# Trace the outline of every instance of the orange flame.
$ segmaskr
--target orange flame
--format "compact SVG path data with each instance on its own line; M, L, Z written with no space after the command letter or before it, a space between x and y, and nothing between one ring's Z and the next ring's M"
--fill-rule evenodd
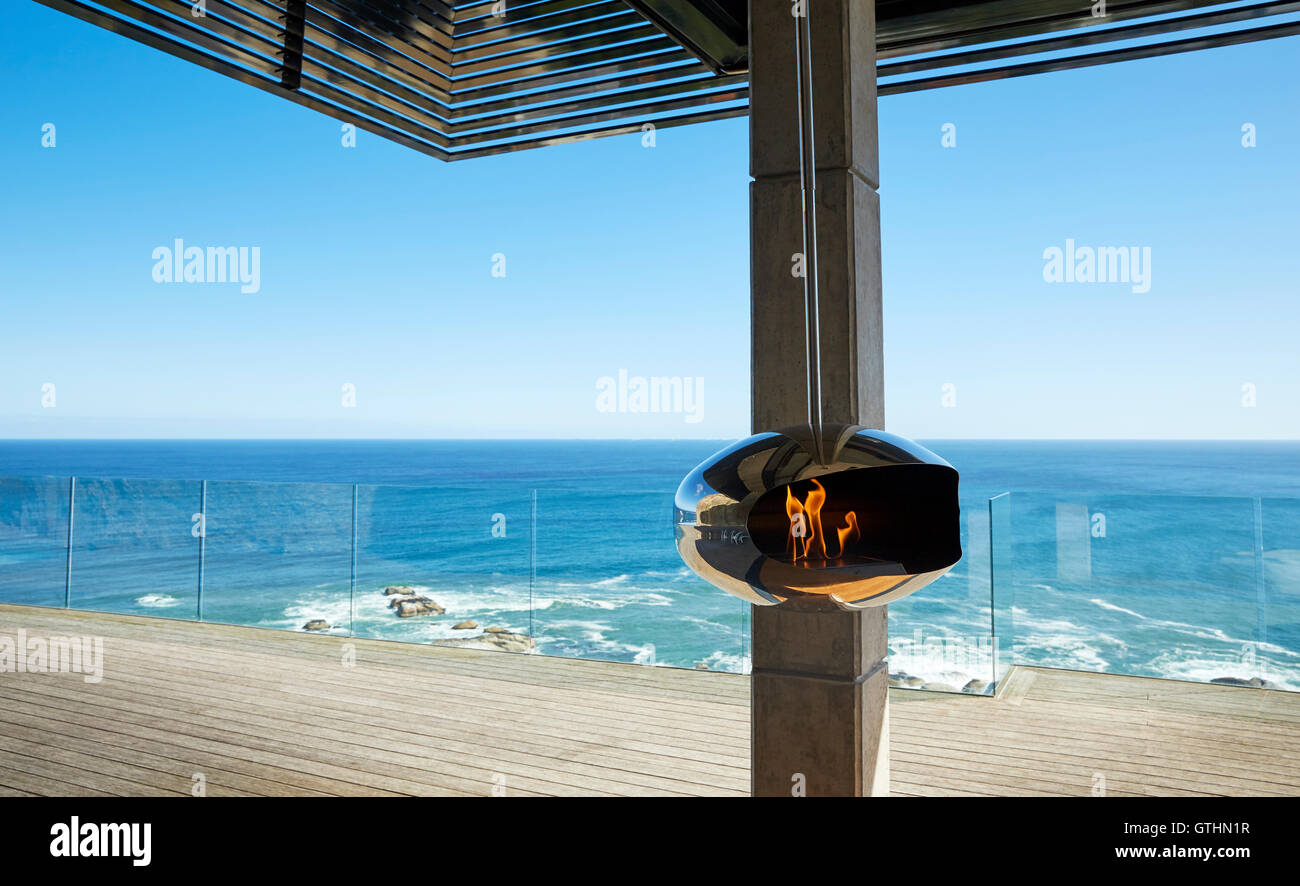
M824 560L831 559L826 547L826 535L822 528L821 513L827 499L826 490L815 478L812 482L814 487L801 503L787 485L786 511L789 522L789 550L794 561L806 560L812 553ZM860 538L856 513L850 510L845 517L846 528L836 529L839 546L837 557L843 557L847 541Z
M845 528L836 530L840 547L840 556L843 556L847 541L852 540L857 540L860 536L856 515L855 511L849 511L846 515L845 520L846 524Z

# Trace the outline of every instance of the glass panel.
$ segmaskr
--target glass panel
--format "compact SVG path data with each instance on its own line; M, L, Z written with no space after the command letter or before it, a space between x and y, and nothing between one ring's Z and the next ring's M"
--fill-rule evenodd
M553 655L734 672L748 671L748 605L693 575L680 560L673 541L673 494L648 491L611 492L570 488L538 490L537 584L535 594L537 636L540 652Z
M361 636L528 653L532 647L529 558L531 533L530 499L527 489L484 486L468 488L361 486L358 490L358 546L354 633Z
M197 515L201 506L201 484L196 481L76 478L70 599L72 608L109 611L187 619L196 616L198 584L199 547Z
M352 486L326 484L217 482L207 483L206 540L203 612L204 620L302 631L310 622L323 622L322 631L345 634L349 631L352 518Z
M989 517L989 557L988 562L989 584L989 599L993 636L993 663L994 683L1000 682L1016 662L1015 590L1013 557L1014 543L1011 527L1013 497L1011 493L1004 493L989 499L987 509Z
M1258 628L1254 502L1249 499L1195 497L1016 493L1012 498L1013 591L1016 663L1186 680L1227 682L1250 677L1245 660Z
M1257 503L1259 520L1258 577L1259 581L1258 625L1255 646L1251 651L1256 659L1254 675L1274 688L1300 691L1300 499L1265 499Z
M672 496L648 491L500 490L298 484L208 483L193 481L81 479L76 482L70 603L77 608L194 618L200 604L208 620L299 630L320 619L320 630L382 638L736 672L749 671L749 606L697 579L678 559L671 541ZM1300 689L1300 500L1017 492L963 505L963 561L941 581L889 607L892 684L988 693L1013 662L1124 674ZM68 481L56 478L0 479L0 600L61 607L66 564Z
M41 477L37 478L0 478L0 602L62 607L64 603L67 557L67 525L69 498L69 480L65 478Z
M994 678L992 647L993 636L989 607L989 511L985 501L961 499L961 535L962 558L951 571L923 589L888 605L890 685L894 687L983 694L991 691Z

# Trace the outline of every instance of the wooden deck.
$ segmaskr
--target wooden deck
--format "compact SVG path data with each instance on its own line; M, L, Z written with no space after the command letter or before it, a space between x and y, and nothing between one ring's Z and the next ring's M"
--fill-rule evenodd
M0 795L188 795L200 775L208 795L486 795L503 790L508 795L744 795L748 789L748 679L733 675L361 640L108 614L0 605L0 636L104 637L104 679L92 685L79 674L0 673ZM1300 694L1019 667L996 699L891 689L892 787L900 795L1088 795L1103 783L1107 795L1300 795ZM343 664L349 643L355 651L355 666Z

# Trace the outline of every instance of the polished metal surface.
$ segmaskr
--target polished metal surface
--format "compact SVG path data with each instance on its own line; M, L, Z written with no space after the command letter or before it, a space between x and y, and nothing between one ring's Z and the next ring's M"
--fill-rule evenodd
M779 605L813 611L856 609L882 605L920 589L951 569L961 557L957 471L940 457L916 443L891 434L854 425L824 425L821 434L827 463L818 462L812 431L804 426L751 436L717 453L686 476L676 494L674 511L676 544L685 563L697 574L719 588L758 605Z
M294 0L253 0L206 0L206 15L194 16L192 0L35 0L45 5L443 160L465 159L588 139L742 116L748 112L745 0L508 0L503 6L493 0ZM1074 0L985 0L981 2L924 2L877 0L878 92L882 96L1139 59L1300 34L1300 5L1292 0L1233 5L1202 0L1135 0L1108 3L1105 17L1093 18L1091 4ZM1123 41L1125 46L1098 52L1082 51L1089 46ZM1161 40L1161 35L1196 29L1195 37Z

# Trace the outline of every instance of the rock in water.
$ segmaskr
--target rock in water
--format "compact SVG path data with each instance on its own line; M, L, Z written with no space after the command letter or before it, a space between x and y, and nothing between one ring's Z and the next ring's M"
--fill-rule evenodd
M397 615L404 618L425 615L441 615L445 610L430 598L422 596L395 597L389 604L390 608L394 609Z
M459 630L476 629L478 626L476 622L472 620L465 620L453 625L452 630Z
M492 646L505 651L522 652L533 649L535 644L530 636L522 634L515 634L505 630L497 632L485 633L482 639Z
M978 679L972 679L962 687L962 691L966 693L979 694L984 694L987 690L989 684L985 681Z
M937 682L928 682L923 684L920 688L933 691L957 692L958 690L949 684Z
M441 646L488 650L499 650L513 652L525 652L534 648L534 641L526 634L516 634L502 629L491 633L486 632L476 637L446 639L433 641L433 645Z
M401 595L405 596L410 595L415 595L416 591L411 586L387 586L383 592L385 596Z
M510 633L507 629L497 626L490 626L484 629L486 633L499 634L506 633Z
M303 630L308 631L327 631L330 629L330 625L326 620L320 619L311 619L303 626Z
M1256 688L1267 688L1270 684L1258 677L1243 678L1228 676L1212 678L1210 683Z

